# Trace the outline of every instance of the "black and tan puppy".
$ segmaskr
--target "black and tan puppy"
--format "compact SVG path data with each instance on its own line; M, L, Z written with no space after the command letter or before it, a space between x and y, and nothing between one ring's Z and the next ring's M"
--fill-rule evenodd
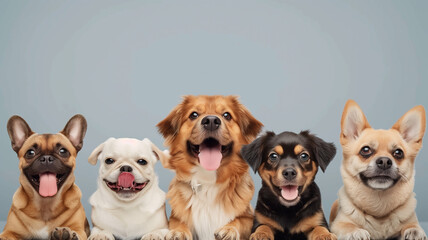
M12 148L17 152L19 160L19 168L21 172L19 179L21 185L13 196L12 204L4 230L0 235L0 240L37 239L68 240L86 240L89 233L89 227L81 201L81 191L74 183L75 178L73 173L77 153L82 146L87 124L85 118L80 115L75 115L68 122L63 130L56 134L38 134L33 132L25 121L20 116L13 116L8 120L7 128L12 144Z
M306 131L297 134L292 132L286 132L276 135L272 132L268 132L251 143L243 147L241 151L243 157L256 172L258 171L262 179L262 187L259 192L252 232L249 240L298 239L336 239L335 235L329 232L322 208L320 191L314 180L319 167L324 171L337 152L333 143L328 143Z

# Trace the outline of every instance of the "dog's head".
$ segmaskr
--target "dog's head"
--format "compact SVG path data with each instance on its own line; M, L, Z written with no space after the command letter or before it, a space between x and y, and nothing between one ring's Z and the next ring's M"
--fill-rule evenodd
M250 144L243 147L241 151L243 157L249 164L255 172L259 172L265 186L268 186L273 193L284 206L295 206L300 200L300 196L314 180L319 166L324 171L335 155L336 151L334 144L328 143L312 134L307 131L303 131L298 134L291 132L286 132L276 135L272 132L268 132L255 140Z
M34 133L24 119L18 116L12 116L9 120L7 126L8 133L14 150L18 155L20 161L19 166L21 173L20 181L22 186L28 191L35 191L43 197L53 197L63 188L68 188L74 181L74 176L72 173L75 167L75 161L77 153L82 147L87 125L85 118L81 115L74 115L68 122L62 131L57 134L40 134Z
M361 181L368 187L375 190L385 190L393 187L400 181L408 181L413 179L414 165L414 161L417 154L422 145L422 140L425 129L425 109L421 106L416 106L403 115L389 130L377 129L371 128L363 112L356 102L349 100L345 106L341 122L341 134L340 139L343 150L344 157L342 166L344 173L359 181Z
M120 200L125 201L132 201L142 194L154 184L157 184L157 177L154 170L155 163L159 160L165 161L169 158L169 154L160 150L148 139L141 140L129 138L110 138L95 148L89 157L88 162L95 165L99 159L101 163L99 170L99 187L106 190L115 196Z
M248 110L233 96L185 96L182 103L177 106L166 118L157 125L161 134L166 138L166 145L171 146L171 155L178 151L183 151L189 160L191 165L200 165L205 169L210 171L217 170L223 162L227 162L231 155L238 154L242 144L247 144L253 140L261 129L262 124L252 116ZM176 168L175 163L171 163L166 167Z

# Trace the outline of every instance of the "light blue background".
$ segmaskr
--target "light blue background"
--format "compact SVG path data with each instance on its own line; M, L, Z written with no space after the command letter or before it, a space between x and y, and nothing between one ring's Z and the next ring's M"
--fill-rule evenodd
M90 152L108 137L148 137L159 146L164 142L155 127L186 94L210 94L239 95L242 101L265 126L264 130L282 131L286 130L297 131L309 129L327 141L333 141L340 150L325 174L320 172L316 179L322 191L323 203L327 218L338 189L342 184L339 171L342 156L339 144L340 119L346 99L355 99L364 110L372 126L376 128L388 128L411 107L421 104L428 108L428 14L428 1L284 1L264 0L173 1L0 1L0 214L0 220L6 220L12 197L18 186L18 162L15 152L11 149L6 127L7 119L14 114L23 116L34 130L41 133L60 131L70 117L76 113L82 113L88 120L88 131L82 151L78 154L76 180L82 191L84 206L90 216L89 196L96 190L97 168L86 162ZM421 221L428 221L428 194L427 190L428 152L426 148L421 150L416 163L416 191L418 202L417 213ZM173 174L157 164L162 189L166 190ZM260 178L254 175L257 191L260 186Z

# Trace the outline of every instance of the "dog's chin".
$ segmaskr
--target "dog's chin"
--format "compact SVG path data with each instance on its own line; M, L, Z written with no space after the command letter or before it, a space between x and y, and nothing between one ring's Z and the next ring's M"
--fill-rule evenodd
M399 178L393 178L389 176L379 175L381 176L367 176L363 173L360 173L360 178L365 185L370 188L374 190L386 190L391 188L398 182Z
M220 165L223 159L227 157L231 154L233 147L233 141L228 143L224 145L220 143L218 139L212 137L208 137L198 144L193 143L190 139L187 142L187 150L188 154L196 159L201 166L207 170L216 170Z

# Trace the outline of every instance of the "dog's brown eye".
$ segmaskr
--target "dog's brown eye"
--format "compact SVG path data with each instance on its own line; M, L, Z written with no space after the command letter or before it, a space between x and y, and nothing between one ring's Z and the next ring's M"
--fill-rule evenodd
M35 151L32 149L31 149L27 151L25 155L26 158L31 158L35 156Z
M200 115L196 112L192 112L189 117L189 118L193 120L198 118L199 116Z
M59 150L59 154L63 156L67 155L68 154L68 150L64 148L62 148Z
M308 154L306 153L301 153L299 157L301 159L299 160L306 161L310 159L310 158Z
M147 163L147 161L143 159L140 159L136 162L141 165L146 165Z
M109 164L113 164L115 162L114 159L110 158L107 158L105 161L105 163L109 165Z
M372 151L370 147L366 146L365 146L360 150L360 153L363 157L367 158L368 157L372 154Z
M232 119L232 117L230 113L229 112L225 112L224 114L223 112L223 116L227 121L228 119L228 121Z
M277 161L279 159L279 155L276 153L272 153L269 155L269 159L272 161Z
M402 150L400 149L396 149L393 153L394 158L398 159L402 159L404 156L404 154Z

